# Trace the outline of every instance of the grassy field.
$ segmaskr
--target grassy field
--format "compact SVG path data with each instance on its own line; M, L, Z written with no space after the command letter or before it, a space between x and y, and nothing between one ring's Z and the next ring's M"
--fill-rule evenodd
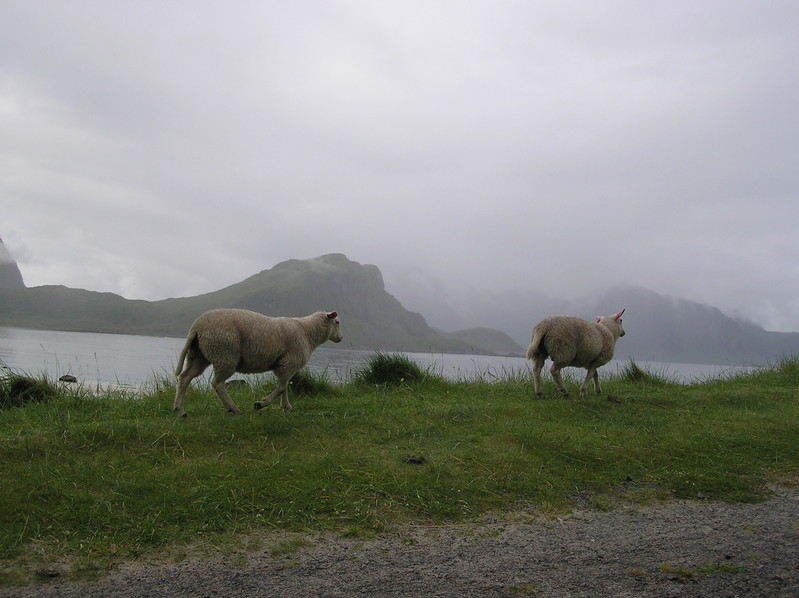
M728 501L755 501L766 497L768 482L796 480L799 469L799 360L788 360L750 376L719 379L688 385L672 384L631 364L620 376L604 381L602 397L560 399L552 382L544 383L545 399L534 399L531 378L450 382L397 364L392 356L377 356L386 362L372 365L343 386L304 376L294 384L293 413L284 413L276 406L254 413L251 403L268 392L265 388L231 388L231 395L245 413L236 417L225 412L215 394L207 387L192 387L186 397L187 419L172 414L173 384L157 380L142 396L57 389L50 383L9 376L0 383L0 584L20 582L44 563L67 558L76 572L100 571L123 559L151 555L169 548L227 541L239 534L267 530L334 530L349 534L370 534L400 522L446 523L468 520L490 511L531 510L539 514L568 510L576 500L607 510L622 501L649 501L678 497Z

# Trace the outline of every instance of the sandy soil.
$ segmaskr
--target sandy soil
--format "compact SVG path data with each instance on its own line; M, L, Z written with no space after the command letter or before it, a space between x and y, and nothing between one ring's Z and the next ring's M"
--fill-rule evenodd
M279 557L268 551L229 555L226 559L194 560L173 564L127 564L109 576L93 582L73 583L57 578L35 587L0 589L0 597L142 598L155 596L215 597L219 596L270 597L438 596L442 597L501 596L606 597L799 597L799 489L775 488L772 500L754 505L734 505L695 501L679 501L656 506L626 506L607 513L586 509L552 521L526 513L466 526L405 527L368 541L335 537L309 537L312 545Z

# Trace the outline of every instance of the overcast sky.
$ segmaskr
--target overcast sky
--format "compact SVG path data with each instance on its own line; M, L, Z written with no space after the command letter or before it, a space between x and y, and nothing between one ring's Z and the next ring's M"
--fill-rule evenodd
M29 286L58 284L152 300L218 290L285 260L339 252L356 261L380 266L389 291L411 308L420 307L419 288L443 296L466 289L534 290L558 297L628 283L710 304L774 330L799 331L799 5L796 1L675 0L670 2L610 1L392 1L4 0L0 8L0 233Z

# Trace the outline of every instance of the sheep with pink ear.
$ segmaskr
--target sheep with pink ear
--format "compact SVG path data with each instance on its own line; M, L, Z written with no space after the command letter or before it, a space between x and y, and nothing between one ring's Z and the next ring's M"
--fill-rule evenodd
M241 413L225 390L225 381L236 372L251 373L274 372L279 385L271 394L254 404L256 410L269 404L280 394L282 408L289 412L292 408L288 399L288 385L293 375L307 364L314 349L328 340L338 343L343 339L337 312L319 312L300 318L270 317L251 311L239 309L214 309L199 316L190 328L186 342L180 354L175 374L178 378L173 409L182 417L186 416L183 405L186 391L191 381L205 371L209 365L213 365L212 385L228 412Z
M586 397L589 381L593 379L596 394L601 394L601 387L597 369L607 363L613 358L616 340L625 334L621 319L624 309L614 315L598 317L594 323L572 316L555 316L547 317L534 327L526 357L533 361L535 392L540 399L543 395L541 388L541 370L547 357L552 360L551 375L563 396L569 396L559 371L565 367L578 367L587 369L587 375L580 388L580 396Z

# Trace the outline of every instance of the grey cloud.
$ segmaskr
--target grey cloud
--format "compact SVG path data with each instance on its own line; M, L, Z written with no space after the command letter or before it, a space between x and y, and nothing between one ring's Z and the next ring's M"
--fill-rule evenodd
M582 293L610 282L628 282L706 302L774 328L799 331L798 257L794 236L799 95L794 71L799 52L799 6L787 1L756 5L746 2L601 3L307 2L284 3L97 3L9 2L0 25L0 192L3 198L3 236L30 284L64 284L152 299L211 291L285 260L338 252L382 268L391 291L414 308L427 289L541 290L557 295Z

